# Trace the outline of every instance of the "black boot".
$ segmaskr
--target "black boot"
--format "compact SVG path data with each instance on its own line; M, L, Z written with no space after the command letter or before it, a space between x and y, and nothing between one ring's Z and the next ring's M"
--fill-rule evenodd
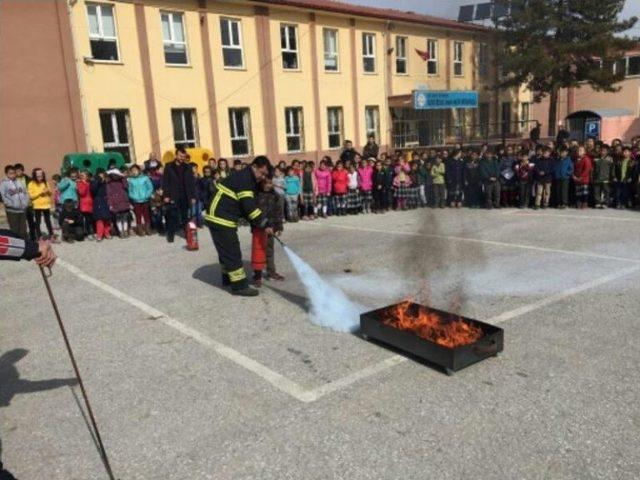
M249 287L244 287L246 288L231 291L232 295L239 296L252 297L257 296L259 295L259 291L257 289Z

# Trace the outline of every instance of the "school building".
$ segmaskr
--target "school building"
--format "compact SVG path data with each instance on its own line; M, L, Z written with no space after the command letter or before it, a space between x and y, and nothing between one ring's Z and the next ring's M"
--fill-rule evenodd
M572 139L582 141L588 137L592 137L610 143L614 139L618 138L625 142L629 142L634 137L640 135L640 46L626 53L622 59L611 67L616 72L624 72L624 79L616 86L620 89L615 92L600 92L596 91L586 84L578 88L562 89L559 93L556 113L555 124L568 130ZM541 130L542 136L548 136L549 97L534 105L532 111L532 115L543 123Z
M0 92L0 142L3 146L3 163L17 162L58 170L65 152L120 151L130 161L141 163L152 151L160 155L178 145L210 148L216 157L235 158L266 154L273 160L317 159L326 154L335 156L345 139L351 139L359 150L372 134L384 150L464 141L468 143L528 134L531 94L521 89L498 91L491 88L499 75L492 56L492 37L484 27L414 13L364 7L327 0L130 0L108 1L62 0L5 0L0 3L0 67L3 77Z

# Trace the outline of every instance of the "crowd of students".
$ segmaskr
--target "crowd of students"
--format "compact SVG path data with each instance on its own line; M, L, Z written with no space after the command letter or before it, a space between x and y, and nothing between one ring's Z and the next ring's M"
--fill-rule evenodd
M589 139L583 144L572 142L537 144L525 142L519 145L430 149L407 152L381 153L371 137L362 152L356 152L348 140L336 159L326 156L318 162L294 160L289 166L283 160L276 166L270 184L286 221L312 220L321 217L375 213L424 207L439 208L497 208L504 207L535 208L637 208L640 204L640 140L625 146L618 139L610 145ZM30 178L21 164L7 166L0 188L10 228L23 237L62 239L66 242L111 239L113 234L126 239L133 232L141 237L155 232L166 235L170 242L189 219L203 227L203 212L209 206L218 182L247 165L236 159L230 166L226 159L210 159L200 174L183 149L176 150L176 161L164 167L152 156L142 167L134 165L117 169L114 164L92 176L89 172L71 168L64 177L53 175L50 182L42 168L34 168Z

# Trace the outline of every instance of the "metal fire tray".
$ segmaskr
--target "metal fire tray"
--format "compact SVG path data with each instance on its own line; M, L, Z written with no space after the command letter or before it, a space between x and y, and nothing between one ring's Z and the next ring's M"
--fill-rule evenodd
M398 329L394 327L383 323L386 313L398 305L392 305L361 314L360 319L361 334L364 339L372 339L395 348L427 363L440 367L449 375L459 370L489 357L495 356L504 349L504 330L493 325L422 305L412 303L410 308L423 308L437 314L446 321L460 319L480 328L483 332L483 336L474 343L450 348L421 337L410 331Z

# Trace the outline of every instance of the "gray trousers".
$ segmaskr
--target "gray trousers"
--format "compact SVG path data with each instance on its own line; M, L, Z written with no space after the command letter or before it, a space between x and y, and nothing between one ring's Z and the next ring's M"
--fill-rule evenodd
M594 184L594 197L596 205L603 205L608 206L610 198L610 186L608 182L598 182Z
M28 238L27 229L27 217L26 212L16 212L6 211L7 219L9 226L10 230L22 238L26 240Z

